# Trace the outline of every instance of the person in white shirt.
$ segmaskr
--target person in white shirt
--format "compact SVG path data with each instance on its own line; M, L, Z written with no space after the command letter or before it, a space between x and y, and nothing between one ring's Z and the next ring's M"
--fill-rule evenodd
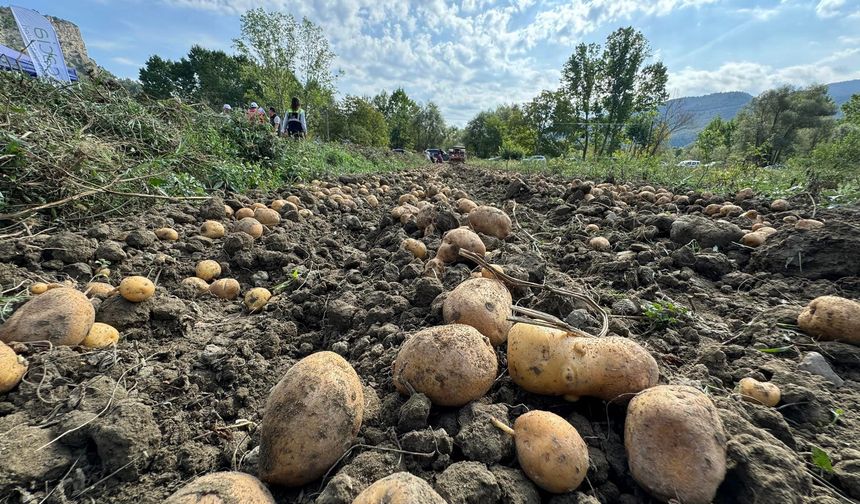
M269 107L269 115L270 123L274 129L275 132L278 133L281 131L281 119L278 114L274 107Z

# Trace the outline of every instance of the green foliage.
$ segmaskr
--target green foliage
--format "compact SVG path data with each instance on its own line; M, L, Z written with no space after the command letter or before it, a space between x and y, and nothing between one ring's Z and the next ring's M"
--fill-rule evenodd
M441 144L446 135L446 126L440 110L436 104L432 102L428 102L427 104L419 108L418 112L414 117L412 121L412 127L415 133L415 149L422 151L429 148L443 147Z
M854 94L847 102L842 105L842 110L844 114L844 121L850 123L860 126L860 94Z
M726 159L729 151L732 145L732 139L736 124L733 120L724 121L721 117L717 116L700 132L695 142L695 146L699 153L701 160L707 162L717 159Z
M678 324L683 317L687 314L688 310L682 306L669 301L664 302L659 301L655 302L645 303L643 315L657 328L662 329Z
M384 116L388 125L390 137L390 147L395 148L400 148L411 151L416 149L416 133L414 127L413 119L418 115L420 108L407 94L404 89L399 88L390 94L384 91L373 98L372 103Z
M389 143L389 137L388 126L382 113L374 107L370 101L364 98L352 96L346 96L337 107L332 124L331 134L333 138L344 140L361 145L380 147L387 147Z
M833 468L831 459L827 453L822 449L813 445L811 455L812 461L816 466L826 472L833 473Z
M467 125L463 134L463 140L468 151L479 157L501 156L507 159L518 159L535 150L535 130L529 122L528 115L520 105L502 105L492 111L485 111L480 113L471 121Z

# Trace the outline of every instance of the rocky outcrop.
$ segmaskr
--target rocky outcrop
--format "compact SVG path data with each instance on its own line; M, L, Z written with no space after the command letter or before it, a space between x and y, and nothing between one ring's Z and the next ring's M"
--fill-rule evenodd
M88 66L94 65L93 61L89 56L78 26L68 21L51 16L47 16L53 25L60 41L67 66L73 67L79 72L84 72ZM6 7L0 7L0 44L19 51L23 49L24 45L10 8Z

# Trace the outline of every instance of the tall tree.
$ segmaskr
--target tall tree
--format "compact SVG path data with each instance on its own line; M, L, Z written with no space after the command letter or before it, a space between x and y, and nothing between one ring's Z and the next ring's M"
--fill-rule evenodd
M571 100L571 104L575 114L583 119L583 128L582 159L586 158L591 137L591 122L593 118L601 113L598 83L602 76L603 61L600 57L600 46L594 43L588 44L580 43L564 66L562 74L562 87Z
M860 94L853 94L849 100L842 105L842 110L844 114L844 121L860 126Z
M389 95L382 111L388 123L390 132L390 144L392 148L401 148L409 150L415 149L416 135L413 119L418 113L420 109L418 105L409 97L403 88L398 88Z
M566 153L574 141L578 139L582 130L576 121L571 102L566 95L565 90L550 91L544 90L523 108L535 136L535 153L556 157Z
M389 142L388 128L384 116L373 105L369 99L348 95L341 102L337 108L336 120L332 124L332 136L358 144L379 147L387 147Z
M144 67L140 69L139 76L143 92L153 98L160 99L164 99L173 96L176 89L174 81L174 64L171 60L166 60L157 55L153 55L148 58Z
M445 138L446 132L446 126L440 110L434 102L429 102L419 109L413 119L412 126L415 133L415 149L422 150L435 147L440 147L442 142Z
M733 135L736 123L732 120L724 121L719 115L709 122L703 130L698 135L694 144L704 161L709 161L721 157L727 157L730 148L733 142Z
M491 111L482 111L466 125L463 135L464 142L467 149L479 157L485 158L497 155L502 146L504 131L504 125L499 117Z

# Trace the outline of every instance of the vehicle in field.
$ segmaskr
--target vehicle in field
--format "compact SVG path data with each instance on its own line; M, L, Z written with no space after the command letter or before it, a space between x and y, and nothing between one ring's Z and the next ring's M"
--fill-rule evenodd
M675 166L680 167L687 167L691 168L693 167L697 167L701 164L700 161L696 160L685 160L680 162Z
M393 151L392 152L400 154L405 154L405 149L401 148L395 148L391 150Z
M464 146L453 146L449 151L449 162L453 164L456 163L464 163L466 160L466 151Z
M442 149L438 148L433 148L424 150L425 157L432 163L439 163L444 162L449 160L449 156L447 152Z
M529 156L522 159L523 162L536 163L544 163L544 165L547 161L546 157L542 155L532 155L534 156Z

